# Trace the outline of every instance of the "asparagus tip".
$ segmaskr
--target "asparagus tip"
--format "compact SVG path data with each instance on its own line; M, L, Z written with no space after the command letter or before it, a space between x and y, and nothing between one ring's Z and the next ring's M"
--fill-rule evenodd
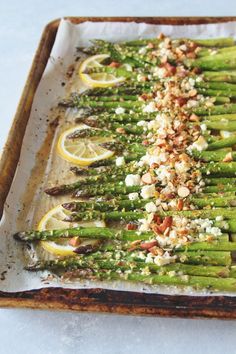
M31 264L29 264L23 268L26 270L31 271L38 271L43 269L42 265L40 261L38 261Z
M76 203L70 202L66 203L63 203L62 206L64 209L71 211L76 211Z
M57 187L48 188L44 190L45 193L52 196L58 195L64 193L65 193L65 189L64 186L55 186Z
M25 232L18 232L14 234L13 235L14 239L18 241L24 241L24 238Z

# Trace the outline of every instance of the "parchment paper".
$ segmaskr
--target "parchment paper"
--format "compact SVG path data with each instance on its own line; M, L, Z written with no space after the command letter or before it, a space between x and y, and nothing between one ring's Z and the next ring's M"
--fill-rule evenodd
M146 286L138 284L132 284L124 282L92 282L86 281L62 283L59 279L47 279L47 272L30 273L24 270L24 258L21 244L15 241L12 236L16 231L34 228L40 217L51 207L51 203L58 204L58 200L52 202L42 191L49 181L54 182L58 177L62 184L61 177L66 166L62 164L61 170L53 180L51 170L53 162L49 153L49 160L45 161L42 147L49 150L55 148L55 136L50 148L52 137L49 126L50 120L50 110L57 105L58 101L66 95L65 86L61 85L66 79L66 73L69 66L73 64L77 55L76 48L89 45L89 39L102 39L114 41L130 40L140 38L147 38L155 36L162 32L168 36L179 37L202 38L232 36L236 38L236 22L218 24L173 26L167 25L154 25L130 23L112 23L106 22L100 23L86 22L75 26L65 19L61 21L52 52L34 98L31 114L24 139L19 163L15 177L5 205L4 214L0 226L0 290L9 292L27 290L55 286L70 288L99 287L109 289L124 290L173 294L210 295L205 291L193 291L187 287L183 290L174 287ZM43 170L42 178L36 178L38 171L38 177ZM30 192L26 193L30 185ZM226 294L232 296L236 294Z

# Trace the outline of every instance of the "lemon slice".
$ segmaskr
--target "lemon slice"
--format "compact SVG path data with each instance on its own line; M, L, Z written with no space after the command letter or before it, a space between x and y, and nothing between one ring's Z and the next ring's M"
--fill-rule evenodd
M112 140L107 137L92 137L88 139L87 138L69 139L68 136L76 131L84 129L90 129L92 128L84 124L82 124L67 130L59 137L57 148L59 153L61 157L70 162L83 166L87 166L96 161L106 159L111 157L115 153L102 147L98 145Z
M123 77L116 77L114 74L110 73L100 72L102 73L95 73L87 74L86 72L90 69L96 68L103 67L102 63L105 59L109 58L109 55L105 54L98 54L100 55L95 55L88 58L84 61L82 63L79 69L79 75L82 81L86 83L88 85L92 87L109 87L124 81L126 79Z
M92 227L105 227L105 223L102 221L84 222L72 223L63 221L67 216L70 212L66 210L60 205L58 205L45 214L41 220L38 225L38 230L41 231L49 229L54 229L52 230L70 228L78 226ZM40 243L44 250L56 256L75 256L74 250L77 248L69 244L70 239L66 238L56 241L58 242L52 241L41 241ZM98 240L85 240L79 245L83 246L87 244L93 244L98 243Z

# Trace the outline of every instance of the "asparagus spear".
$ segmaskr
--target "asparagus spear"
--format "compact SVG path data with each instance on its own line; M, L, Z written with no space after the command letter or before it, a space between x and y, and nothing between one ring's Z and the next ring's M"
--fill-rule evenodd
M74 275L77 277L80 275L82 277L94 279L95 278L102 280L126 280L131 281L140 282L152 285L156 284L173 285L177 285L182 286L187 285L199 289L205 288L209 290L220 291L236 291L236 280L232 278L207 277L205 276L190 276L184 277L179 275L175 276L165 275L143 275L139 272L134 271L130 272L103 271L102 269L93 269L91 274L91 268L88 268L88 272L86 274L83 270L79 275L78 272ZM62 263L56 265L51 262L51 264L47 264L55 269L60 268ZM31 270L43 267L43 265L38 264L38 266L32 267L27 268Z
M218 178L216 177L213 177L209 178L205 178L204 181L206 185L213 185L217 186L218 185L231 185L236 184L236 179L232 177L222 177ZM232 197L232 194L231 195Z
M122 271L126 270L130 270L141 271L148 268L149 271L153 273L158 273L165 274L169 272L180 272L184 274L191 275L209 276L218 277L228 277L230 273L234 278L236 273L234 270L232 271L228 268L224 266L205 266L193 265L178 263L171 264L161 267L153 263L147 263L142 261L138 261L138 262L123 256L122 261L118 261L111 259L104 258L104 256L99 257L95 257L93 255L82 258L76 257L72 258L52 260L48 261L39 261L26 267L27 270L34 271L43 270L48 269L56 271L61 270L73 270L90 267L94 269L110 269L114 270L121 269ZM112 254L113 258L116 255Z
M236 163L234 162L213 162L202 166L200 169L202 173L203 174L207 175L211 174L218 175L225 175L225 174L230 177L231 176L235 176L236 174Z
M194 60L189 59L185 60L185 64L189 67L198 67L202 69L213 71L221 70L225 70L236 69L236 58L230 53L225 53L221 54L217 54L213 56L210 56L204 57Z
M122 194L120 195L127 194L141 191L141 186L127 186L123 184L117 184L107 183L106 185L102 185L88 186L85 188L80 189L76 190L73 194L74 197L87 197L107 195L112 196Z
M202 151L200 152L196 150L194 150L193 149L192 154L197 160L205 161L203 162L209 162L213 161L216 162L223 161L229 154L233 161L236 161L236 153L234 152L225 151L219 150L211 151Z
M132 212L128 211L128 212L117 211L107 212L91 211L89 212L83 212L72 214L68 217L68 221L91 220L97 220L99 219L109 221L136 221L142 219L146 217L146 212ZM168 216L172 216L176 215L192 219L199 218L207 218L214 219L218 216L221 216L226 219L232 219L236 217L236 208L218 208L214 209L190 210L177 211L173 211L159 212L159 215L163 217Z
M231 114L236 113L236 104L231 103L229 104L221 105L209 107L210 108L199 107L193 110L194 113L201 116L202 115L204 116L209 114L210 115L227 114Z
M216 150L228 147L231 147L235 145L236 143L236 135L233 135L228 138L220 139L208 145L208 150Z
M205 80L210 82L212 81L223 82L236 83L236 71L225 71L226 70L217 72L211 71L204 71L204 78Z

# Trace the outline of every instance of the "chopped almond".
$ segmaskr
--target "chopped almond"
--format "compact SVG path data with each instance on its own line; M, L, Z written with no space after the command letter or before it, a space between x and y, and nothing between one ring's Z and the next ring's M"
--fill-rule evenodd
M196 54L193 52L189 52L186 54L187 58L191 59L195 59L196 58Z
M176 100L179 106L181 107L187 103L187 99L183 97L177 97Z
M161 234L165 233L165 232L168 228L171 229L170 228L172 225L173 220L171 216L166 216L168 217L165 217L162 223L163 224L157 225L155 225L154 229L152 228L154 232L158 234L161 233ZM170 230L169 230L168 230L169 233Z
M184 204L183 199L179 199L177 203L177 210L179 211L183 210L183 208Z
M165 75L171 76L175 74L176 72L176 67L167 62L162 66L166 69L167 74Z
M138 225L134 223L128 223L126 227L127 227L127 230L136 230L138 227Z
M160 216L156 214L154 214L153 219L154 222L158 225L160 225L162 221Z
M188 92L189 97L193 97L197 95L197 90L195 89L193 89Z
M190 121L197 122L199 121L199 117L195 114L191 114L191 116L189 118Z
M79 238L80 237L74 237L72 238L68 241L68 244L73 247L77 247L81 242Z
M148 250L148 251L154 255L155 256L159 255L162 256L164 252L162 249L156 246L152 247Z
M143 140L142 143L142 145L147 146L145 145L149 145L149 141L147 140Z
M117 62L114 61L110 63L109 66L110 67L116 68L120 67L121 64Z
M153 247L158 245L158 242L155 240L147 242L145 242L141 243L140 246L142 249L147 250Z
M163 40L165 37L165 35L161 32L157 38L161 40Z
M121 134L125 134L126 132L124 128L120 127L118 128L116 128L116 132Z
M230 152L226 154L223 160L223 162L229 162L233 161L233 159L232 152Z
M150 42L147 44L147 46L149 49L153 49L154 48L154 44Z
M131 252L132 251L136 250L139 246L139 245L141 242L141 240L136 240L132 242L131 241L130 248L127 250Z

